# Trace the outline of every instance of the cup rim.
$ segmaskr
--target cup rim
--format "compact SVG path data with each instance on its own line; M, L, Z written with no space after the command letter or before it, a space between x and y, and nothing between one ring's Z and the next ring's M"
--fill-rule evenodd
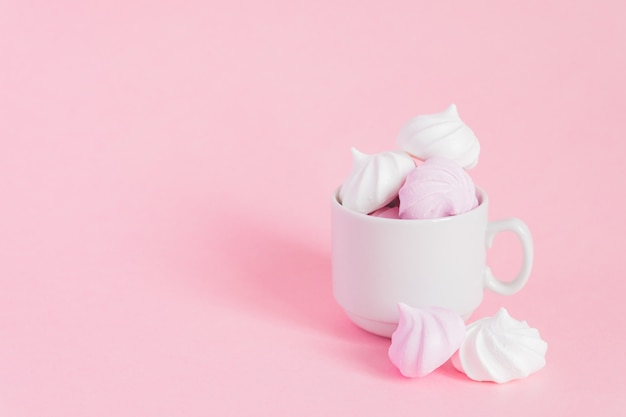
M338 186L335 190L331 199L333 205L346 214L361 218L370 221L393 222L431 223L440 222L448 222L462 219L472 215L488 205L488 195L481 187L475 186L477 199L479 203L476 207L469 211L461 214L429 219L398 219L373 216L369 214L360 213L349 209L342 205L339 200L339 193L342 186Z

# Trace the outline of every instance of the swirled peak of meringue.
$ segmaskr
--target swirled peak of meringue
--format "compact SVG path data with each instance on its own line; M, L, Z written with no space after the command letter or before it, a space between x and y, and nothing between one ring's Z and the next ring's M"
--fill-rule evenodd
M482 319L468 325L466 339L452 360L454 367L475 381L490 381L498 383L504 383L512 380L524 378L544 367L547 348L547 343L541 338L538 330L529 326L525 321L518 321L511 317L505 309L501 308L495 316Z
M416 166L414 161L407 153L400 151L390 151L369 155L352 148L353 166L349 176L341 187L339 195L342 205L351 210L361 213L367 214L385 206L397 197L398 191L409 173Z
M436 156L443 157L454 160L463 167L467 169L473 168L478 162L480 151L480 145L474 133L461 119L458 113L456 105L452 104L441 113L417 116L408 121L401 130L397 138L397 144L401 149L418 158L424 160Z
M399 215L401 219L429 219L457 215L471 210L478 205L475 186L470 176L460 165L449 159L434 156L412 170L407 177L405 182L399 191L400 206Z
M400 302L398 306L399 314L399 325L392 335L392 339L388 354L391 361L405 377L422 377L432 372L446 362L457 350L465 338L465 324L459 313L440 307L414 308Z

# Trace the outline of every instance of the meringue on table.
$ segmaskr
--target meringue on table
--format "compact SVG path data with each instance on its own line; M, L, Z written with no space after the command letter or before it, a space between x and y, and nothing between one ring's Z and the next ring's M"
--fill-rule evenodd
M422 377L432 372L446 362L457 350L465 338L465 323L459 314L446 308L433 306L420 308L415 308L402 303L398 303L399 320L398 327L392 335L391 345L388 351L388 355L391 361L405 377Z
M513 380L527 377L545 366L545 356L547 349L547 343L541 338L538 330L529 326L525 321L519 321L511 317L505 309L501 308L495 316L481 319L468 325L466 339L452 359L453 366L458 370L464 373L470 378L477 381L490 381L498 383L503 383Z

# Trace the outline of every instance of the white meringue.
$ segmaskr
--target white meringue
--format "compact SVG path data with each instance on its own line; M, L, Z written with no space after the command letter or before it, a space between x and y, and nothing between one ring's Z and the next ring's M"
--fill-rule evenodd
M389 151L371 155L365 154L352 147L353 166L350 174L340 189L339 196L341 204L351 210L366 214L383 207L396 198L399 190L410 171L415 167L415 161L406 153L399 151Z
M451 310L441 307L434 307L414 308L400 302L398 306L399 314L399 321L397 329L392 335L391 345L388 351L388 355L391 361L405 377L421 377L430 373L442 365L455 353L462 343L465 337L465 323L459 314Z
M480 145L474 133L460 118L456 106L453 104L441 113L417 116L408 121L401 130L397 138L397 143L400 148L417 158L424 160L434 156L443 157L454 160L460 165L467 169L473 168L478 162L480 150Z
M505 309L501 308L495 316L482 319L468 325L467 330L467 337L457 353L453 356L452 361L455 368L464 373L470 378L477 381L491 381L499 383L503 383L516 379L524 378L544 367L547 344L541 337L537 329L531 327L524 321L518 321L511 317Z

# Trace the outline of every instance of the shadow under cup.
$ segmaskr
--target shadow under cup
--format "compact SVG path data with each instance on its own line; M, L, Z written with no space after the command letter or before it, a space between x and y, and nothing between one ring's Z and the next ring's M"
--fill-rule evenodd
M458 215L434 219L421 219L411 220L382 218L353 212L340 204L337 190L332 199L332 273L334 297L352 321L360 327L375 334L389 337L397 327L398 317L397 305L401 302L414 307L438 306L450 309L467 319L482 302L484 287L504 295L513 294L523 287L529 277L533 255L532 239L527 227L521 220L514 218L488 223L488 198L485 192L477 187L478 206L469 212ZM497 232L511 230L519 236L524 254L523 267L513 281L507 282L497 280L486 265L486 252Z

